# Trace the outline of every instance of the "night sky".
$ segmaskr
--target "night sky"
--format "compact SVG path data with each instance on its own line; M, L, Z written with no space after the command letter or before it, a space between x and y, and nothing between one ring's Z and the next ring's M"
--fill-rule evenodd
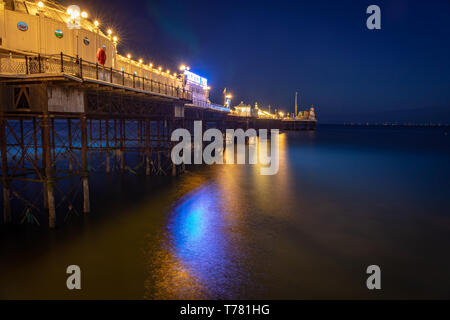
M404 0L340 1L205 1L167 0L163 1L76 0L60 2L66 4L77 4L93 18L98 17L103 26L110 26L118 33L120 40L119 52L123 54L131 53L135 59L141 58L175 71L181 63L191 66L192 71L208 78L212 89L212 101L222 103L222 88L227 87L234 94L233 105L243 101L290 111L294 108L294 92L299 90L301 107L315 106L320 122L380 122L385 121L450 123L450 1L408 1ZM375 3L381 7L381 30L367 30L366 25L366 7Z

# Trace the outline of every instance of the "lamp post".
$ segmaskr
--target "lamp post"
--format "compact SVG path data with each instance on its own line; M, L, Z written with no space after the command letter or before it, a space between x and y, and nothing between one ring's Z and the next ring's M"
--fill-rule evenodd
M37 9L39 16L39 20L38 25L39 23L38 34L38 53L41 54L42 52L42 18L44 11L45 4L41 1L39 1L37 5L38 8Z
M99 30L99 21L97 20L94 21L95 38L95 49L96 51L99 46L98 42Z
M138 64L139 70L139 74L137 74L141 77L145 76L144 75L143 60L141 57L139 60L139 66Z
M128 61L128 67L129 65L128 72L130 75L131 71L131 54L129 54L127 55Z
M117 50L118 38L119 37L115 36L113 38L113 46L112 63L112 67L115 68L116 68L116 62Z
M229 108L230 108L232 96L232 95L228 93L226 94L225 95L225 100L224 105Z

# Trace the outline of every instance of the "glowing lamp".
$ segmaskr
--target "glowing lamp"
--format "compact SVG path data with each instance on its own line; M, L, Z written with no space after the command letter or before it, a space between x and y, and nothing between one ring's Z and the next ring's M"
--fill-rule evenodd
M87 12L83 11L82 13L81 11L81 17L86 19L88 16Z
M94 22L95 27L98 27L99 26L99 22L100 21L96 20Z
M38 5L39 8L44 8L44 3L41 1L39 1L37 5Z
M67 12L70 15L72 19L76 19L76 18L80 17L80 9L79 7L75 5L72 5L68 7Z

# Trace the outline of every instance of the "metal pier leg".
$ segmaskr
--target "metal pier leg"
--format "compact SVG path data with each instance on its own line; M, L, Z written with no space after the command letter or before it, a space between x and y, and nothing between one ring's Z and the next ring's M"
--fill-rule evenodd
M124 129L125 123L123 119L120 119L119 121L120 127L120 149L119 153L120 157L120 169L122 173L124 169L124 137L125 127Z
M42 163L42 167L43 174L45 177L45 172L46 164L47 160L46 159L45 153L44 136L43 120L42 118L40 123L41 129L41 137L42 153L42 157L41 161ZM45 209L48 209L48 196L47 183L43 183L43 205Z
M161 162L160 151L161 153L161 144L160 127L160 120L157 120L157 160L158 170L158 174L162 171Z
M71 124L71 120L69 117L67 120L68 131L68 135L69 153L69 171L73 171L73 166L72 141L72 133Z
M106 173L110 173L110 159L109 142L109 120L108 118L105 122L106 146Z
M171 129L172 130L168 131L168 145L170 146L169 149L168 154L169 160L171 157L171 149L173 146L173 144L170 139L171 133L174 131L175 123L174 117L172 117L171 125ZM172 162L172 176L176 176L177 174L177 169L176 164Z
M48 112L45 107L43 118L41 123L42 129L42 137L43 159L45 159L45 173L44 192L46 195L46 199L49 215L49 228L55 228L56 224L56 212L54 195L53 180L53 174L51 150L50 137L51 125L51 121Z
M82 166L83 174L82 178L83 190L83 209L84 213L89 213L90 211L89 186L88 175L89 175L88 166L88 155L87 148L88 150L87 141L87 124L86 115L83 115L80 120L82 149Z
M37 128L36 119L37 118L33 117L33 136L34 154L34 158L37 164L39 158L38 157L38 153L37 136Z
M185 171L185 163L183 160L181 167L181 172L184 173ZM183 116L182 121L182 128L185 128L185 120ZM184 154L183 155L184 157Z
M151 120L147 119L145 121L145 148L146 168L146 175L150 175L150 121Z
M0 138L1 150L2 172L3 198L3 219L4 223L10 223L12 218L11 216L10 195L10 191L8 178L7 149L6 133L5 132L6 128L5 127L5 123L6 119L2 115L0 121Z

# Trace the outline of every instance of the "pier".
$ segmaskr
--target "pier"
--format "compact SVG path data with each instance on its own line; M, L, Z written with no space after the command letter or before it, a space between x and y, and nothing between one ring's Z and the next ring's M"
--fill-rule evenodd
M176 176L185 170L184 165L176 166L170 159L172 144L170 137L174 129L183 128L193 131L193 121L202 120L203 131L209 128L229 129L315 129L315 122L302 122L302 126L277 118L260 118L252 116L238 116L230 112L229 108L211 103L206 80L186 70L179 74L148 64L117 54L118 38L110 31L102 32L97 21L79 20L79 28L67 29L66 24L74 23L73 13L51 1L37 3L22 1L27 10L22 12L9 1L0 1L0 15L8 27L0 30L2 41L0 48L0 131L1 177L3 200L3 223L29 223L54 227L71 214L90 213L89 175L91 171L110 173ZM56 33L43 36L42 29L53 27L58 23ZM111 59L95 61L95 53L103 51ZM69 42L59 42L67 37L78 41L76 46ZM83 32L84 38L80 38L78 32ZM37 30L30 27L41 25ZM30 40L38 38L38 43ZM67 51L56 52L61 48Z
M29 220L41 224L43 213L48 211L48 225L52 228L56 226L57 210L62 211L61 217L78 208L78 204L73 202L74 192L78 189L82 190L82 205L79 211L90 213L89 170L127 173L131 172L149 175L176 175L183 171L182 167L173 165L170 159L171 133L175 128L186 128L192 132L194 120L203 120L204 130L213 127L223 130L233 128L280 128L281 121L232 116L225 112L214 109L186 105L192 103L191 92L135 77L131 82L128 74L110 69L106 76L114 81L105 81L96 76L100 74L93 66L61 54L58 68L62 72L36 73L31 72L27 57L15 58L15 65L23 74L2 73L0 82L2 106L0 116L0 145L2 158L1 177L3 192L3 219L5 223ZM43 70L49 70L55 63L52 57L38 57ZM78 178L79 186L68 187L64 180ZM13 205L15 214L11 213Z

